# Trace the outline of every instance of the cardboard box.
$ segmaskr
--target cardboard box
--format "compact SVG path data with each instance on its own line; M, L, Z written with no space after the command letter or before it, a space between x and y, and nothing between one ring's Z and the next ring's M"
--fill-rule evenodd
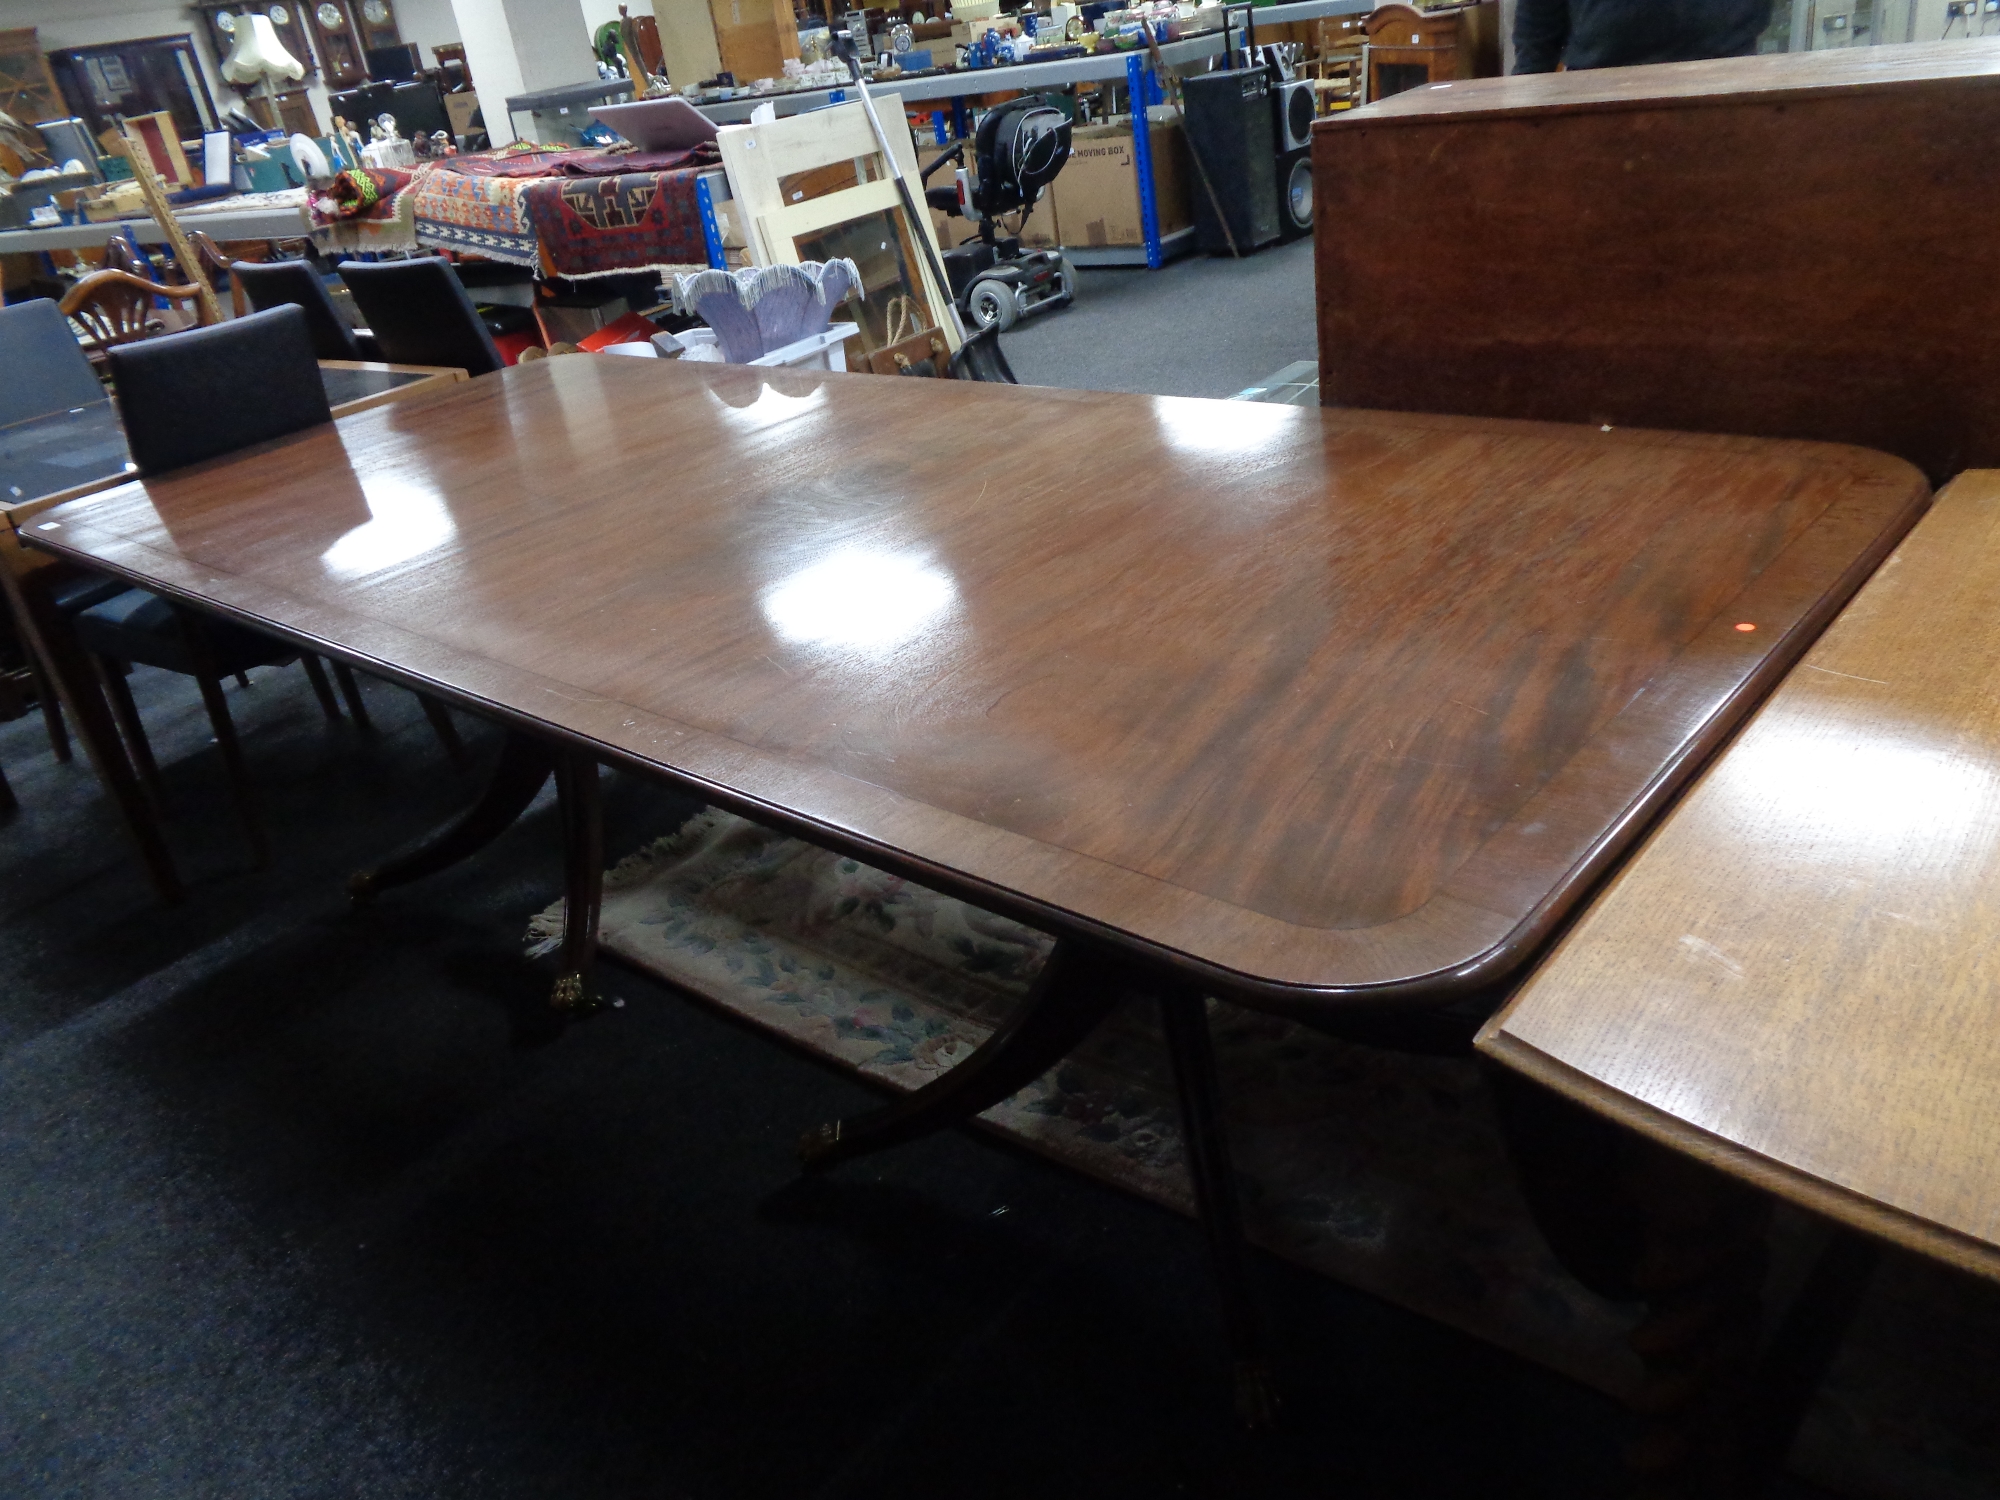
M1054 248L1062 243L1059 228L1059 216L1052 187L1043 193L1024 222L1020 234L1021 245L1030 248Z
M1064 245L1090 248L1143 245L1136 159L1130 120L1078 128L1073 132L1071 156L1051 190L1054 221ZM1183 130L1171 106L1155 106L1150 110L1153 174L1159 229L1162 237L1192 224L1189 181L1192 174Z
M1029 248L1054 248L1062 243L1058 227L1058 216L1052 192L1045 191L1023 223L1020 235L1022 246ZM932 208L930 214L942 250L979 240L979 227L976 222L959 216L947 216ZM996 230L1004 234L1015 215L1004 214ZM942 174L934 182L942 180Z
M469 133L473 116L479 112L480 107L477 92L468 92L444 95L444 103L451 132L454 137L461 137Z
M765 78L783 78L785 60L799 60L798 36L792 9L787 0L708 0L722 69L732 73L741 87Z

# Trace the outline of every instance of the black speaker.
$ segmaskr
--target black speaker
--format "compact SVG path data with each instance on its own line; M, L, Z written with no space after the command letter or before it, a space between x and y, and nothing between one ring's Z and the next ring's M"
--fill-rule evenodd
M1311 233L1313 226L1313 196L1314 188L1310 147L1288 151L1277 158L1275 183L1279 223L1282 237L1292 238Z
M1281 152L1290 152L1309 145L1311 129L1315 118L1315 99L1312 79L1277 83L1272 94L1276 112L1277 146Z
M1215 193L1238 251L1248 251L1275 241L1280 233L1275 175L1277 151L1270 79L1263 69L1215 72L1183 78L1182 87L1189 144ZM1198 169L1192 190L1198 245L1208 254L1229 254L1230 246Z

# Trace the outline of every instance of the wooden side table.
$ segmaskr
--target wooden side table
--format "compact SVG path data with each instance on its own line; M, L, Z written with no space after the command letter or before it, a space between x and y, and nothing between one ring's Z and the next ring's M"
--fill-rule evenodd
M1881 1240L2000 1280L2000 1021L1992 943L2000 860L2000 643L1990 603L2000 582L2000 473L1974 470L1954 482L1744 729L1478 1037L1511 1111L1531 1199L1566 1260L1607 1262L1621 1238L1649 1283L1635 1288L1659 1314L1636 1346L1664 1385L1692 1370L1744 1365L1771 1196L1789 1200L1837 1226L1800 1303L1779 1327L1742 1401L1717 1384L1708 1392L1712 1428L1741 1425L1750 1462L1771 1468L1837 1345Z
M1366 100L1373 101L1434 83L1497 75L1500 71L1498 5L1491 3L1478 3L1447 9L1420 10L1401 4L1383 5L1362 22L1367 37Z

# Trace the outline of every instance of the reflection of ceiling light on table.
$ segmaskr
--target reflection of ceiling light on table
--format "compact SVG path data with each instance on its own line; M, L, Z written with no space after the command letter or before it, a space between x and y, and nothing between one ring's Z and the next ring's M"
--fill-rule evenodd
M759 604L774 633L795 644L878 650L900 646L918 636L949 612L958 595L952 575L918 556L850 546L779 581L764 593Z
M1981 747L1936 734L1923 722L1897 723L1856 709L1852 713L1868 730L1843 739L1825 734L1823 723L1799 729L1782 717L1770 720L1742 742L1718 773L1716 806L1739 823L1745 837L1795 863L1821 866L1829 879L1845 878L1861 865L1899 847L1970 846L1988 839L2000 801L2000 767Z
M363 480L363 493L372 519L343 534L321 554L321 564L329 576L352 581L437 552L456 541L455 521L445 499L432 485L391 474Z
M1176 452L1219 457L1255 457L1268 452L1272 443L1298 423L1300 411L1290 406L1259 402L1232 402L1156 396L1152 404L1163 441Z

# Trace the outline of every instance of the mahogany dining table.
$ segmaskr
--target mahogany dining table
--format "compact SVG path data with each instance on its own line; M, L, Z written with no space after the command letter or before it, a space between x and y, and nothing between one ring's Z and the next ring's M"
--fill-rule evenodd
M1332 1028L1439 1012L1476 1021L1708 756L1780 679L1928 505L1925 479L1900 459L1822 444L574 356L521 367L59 507L24 523L24 541L504 722L512 733L488 791L457 825L358 882L365 895L475 850L519 812L552 768L561 780L570 922L556 999L573 1005L587 992L601 847L594 788L599 764L659 778L722 807L1049 931L1057 943L1028 999L988 1043L915 1095L808 1134L803 1152L818 1167L966 1118L1012 1093L1066 1053L1127 993L1158 998L1179 1085L1197 1201L1215 1261L1247 1415L1269 1397L1242 1267L1235 1192L1216 1112L1205 1003L1215 996Z

